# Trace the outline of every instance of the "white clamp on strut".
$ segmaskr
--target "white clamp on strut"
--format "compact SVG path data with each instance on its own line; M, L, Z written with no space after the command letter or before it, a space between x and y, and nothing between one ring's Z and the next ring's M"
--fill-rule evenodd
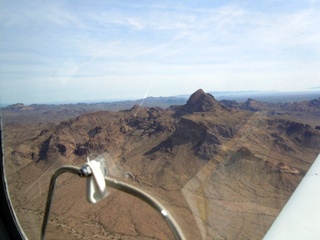
M95 158L97 159L90 160L87 157L87 163L83 166L81 168L79 172L79 176L88 178L87 179L86 185L87 191L87 199L89 202L94 204L98 202L108 195L107 186L106 187L105 177L107 174L106 164L104 158L100 157Z
M164 206L150 195L138 188L124 182L118 181L113 178L108 176L106 160L100 155L95 158L96 159L90 160L88 158L88 162L83 166L81 168L73 166L64 166L56 170L52 177L49 185L49 189L47 198L47 202L44 215L43 222L41 230L41 239L44 240L50 212L52 199L53 194L57 177L63 173L67 172L75 174L87 178L87 199L89 202L94 204L98 202L108 195L107 186L127 193L132 195L136 197L145 202L155 209L163 218L166 222L170 228L176 240L185 240L183 233L179 226L170 214L164 207Z

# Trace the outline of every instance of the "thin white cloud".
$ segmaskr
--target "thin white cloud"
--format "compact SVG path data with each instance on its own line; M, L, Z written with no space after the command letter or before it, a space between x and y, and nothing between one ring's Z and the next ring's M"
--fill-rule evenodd
M296 1L282 1L280 6L269 2L233 2L216 4L211 2L191 2L177 1L173 3L164 1L138 2L99 1L92 3L80 2L73 6L71 2L53 2L33 1L17 4L9 0L0 11L0 30L4 33L0 39L0 74L3 79L19 79L22 87L24 80L17 75L25 72L25 79L30 79L24 84L30 84L30 80L54 83L68 87L79 85L78 92L96 88L107 88L117 92L117 88L126 87L134 81L135 91L141 97L152 81L151 94L158 95L167 92L173 95L178 90L192 92L190 88L203 86L209 90L224 90L231 86L240 90L291 86L308 87L317 86L320 76L319 64L320 46L320 14L319 1L302 2ZM273 83L282 80L283 86ZM93 82L92 86L87 86L89 82ZM139 87L144 89L141 94ZM301 84L298 79L304 79ZM296 81L294 85L289 81Z
M60 26L71 25L81 25L81 21L76 17L76 14L74 14L69 11L64 9L64 7L57 2L29 1L25 2L9 1L4 1L2 10L0 13L2 25L14 27L15 26L28 26L44 24L52 24Z

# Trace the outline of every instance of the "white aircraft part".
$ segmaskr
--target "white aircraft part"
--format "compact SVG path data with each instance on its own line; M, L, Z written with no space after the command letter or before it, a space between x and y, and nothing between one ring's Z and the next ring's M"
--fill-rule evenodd
M263 240L295 240L293 239L302 240L300 239L316 240L320 240L320 155L319 155L288 201L265 236Z

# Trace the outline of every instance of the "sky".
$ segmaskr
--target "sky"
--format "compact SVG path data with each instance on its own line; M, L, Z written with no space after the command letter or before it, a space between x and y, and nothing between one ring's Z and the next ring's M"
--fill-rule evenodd
M150 96L173 96L183 94L190 94L200 88L206 91L303 91L320 90L320 0L213 1L209 0L195 1L110 0L92 1L39 1L0 0L0 103L24 103L79 102L109 100L138 99Z

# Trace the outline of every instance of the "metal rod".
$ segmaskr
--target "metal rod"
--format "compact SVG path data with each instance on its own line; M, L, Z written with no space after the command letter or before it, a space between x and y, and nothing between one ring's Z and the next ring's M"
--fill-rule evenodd
M138 188L126 183L119 181L116 180L107 176L105 177L106 183L106 185L112 188L125 192L134 196L145 202L155 209L163 218L166 222L170 228L176 240L184 240L186 239L182 231L177 223L171 215L160 202L147 193Z
M45 235L50 212L53 194L54 192L56 180L60 174L67 172L72 173L78 175L80 168L72 166L65 166L56 170L52 177L50 182L48 195L47 198L46 207L43 222L41 232L41 240L43 240L45 239Z
M112 188L125 192L134 196L145 202L156 210L163 218L166 222L170 228L176 240L185 240L183 233L179 226L171 215L164 207L160 202L147 193L136 187L131 185L114 179L107 176L105 177L106 185ZM44 217L41 232L41 240L45 240L45 234L49 218L53 194L54 192L56 180L61 173L67 172L82 176L81 173L80 168L72 166L65 166L56 170L52 177L50 182L49 189Z

